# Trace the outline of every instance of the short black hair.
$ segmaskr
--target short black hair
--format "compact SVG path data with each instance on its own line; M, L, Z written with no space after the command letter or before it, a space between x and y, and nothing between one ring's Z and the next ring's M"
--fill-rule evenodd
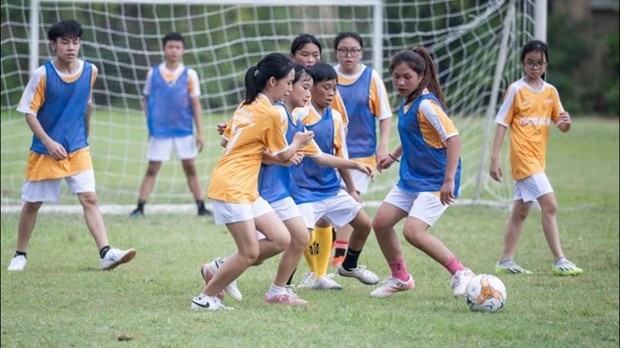
M337 72L335 70L330 64L321 62L307 68L313 79L315 84L320 82L332 80L337 80L338 78Z
M73 38L81 38L82 34L82 28L80 23L75 20L72 19L68 20L63 20L54 24L48 31L48 39L51 41L56 41L58 37Z
M176 32L172 32L167 34L163 37L162 42L163 46L165 46L168 41L180 41L183 43L183 47L185 44L184 39L182 35L180 33Z

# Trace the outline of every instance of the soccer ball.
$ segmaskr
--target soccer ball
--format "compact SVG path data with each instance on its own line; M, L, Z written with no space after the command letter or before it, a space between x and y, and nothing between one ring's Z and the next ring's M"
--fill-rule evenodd
M488 274L479 274L472 279L467 285L465 298L468 306L472 311L485 312L496 312L504 306L507 297L506 288L503 282L496 276Z

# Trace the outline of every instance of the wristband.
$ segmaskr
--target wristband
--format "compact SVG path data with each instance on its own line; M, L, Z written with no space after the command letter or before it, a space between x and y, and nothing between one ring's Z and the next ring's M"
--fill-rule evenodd
M391 154L388 154L388 156L396 162L400 162L400 160L396 158Z

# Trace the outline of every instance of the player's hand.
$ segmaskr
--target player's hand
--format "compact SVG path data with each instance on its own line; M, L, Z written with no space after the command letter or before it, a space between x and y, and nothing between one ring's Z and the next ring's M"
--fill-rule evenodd
M377 168L380 171L387 169L395 162L396 162L393 158L388 155L389 156L384 157L380 159L378 157Z
M196 140L196 145L199 153L203 150L204 144L204 137L202 134L198 134Z
M496 181L501 183L502 174L502 170L500 165L498 161L491 161L491 163L489 173L491 177L492 178Z
M565 132L569 130L571 126L571 119L569 113L565 111L564 111L560 113L557 123L557 127L562 131Z
M362 172L369 176L373 183L376 176L376 172L375 169L370 166L369 165L357 162L357 169Z
M440 202L444 205L448 205L452 204L455 200L454 191L454 181L452 180L446 180L443 184L440 191Z
M65 148L59 143L53 140L50 140L49 142L45 144L48 154L53 158L58 161L66 159L68 156L68 154Z
M304 132L298 132L294 135L293 142L298 144L299 148L305 145L310 141L311 141L314 135L314 131L308 131Z
M285 164L287 166L295 165L299 165L302 161L304 157L304 155L303 154L298 152L299 153L295 153Z
M383 162L387 159L385 158L389 158L388 151L384 149L380 148L378 148L376 153L377 163Z
M219 135L223 135L226 128L227 124L226 122L222 122L217 124L217 131Z
M363 200L357 191L349 192L349 194L359 203L363 203Z

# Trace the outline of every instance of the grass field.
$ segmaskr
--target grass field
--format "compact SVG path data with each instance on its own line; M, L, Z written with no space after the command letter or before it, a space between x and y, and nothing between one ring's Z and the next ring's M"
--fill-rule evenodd
M454 299L449 288L449 275L443 268L403 241L406 261L416 280L416 289L387 299L372 299L368 293L374 288L336 276L345 289L339 292L297 291L311 303L306 309L264 305L262 298L274 276L277 257L250 269L238 279L244 297L242 302L226 301L235 310L213 313L191 311L190 300L202 289L199 265L218 256L225 256L236 249L224 227L214 225L212 219L180 214L150 215L140 220L130 220L124 215L105 215L110 241L118 247L135 247L140 251L134 261L111 272L99 272L97 252L80 215L41 214L30 246L28 267L22 273L8 273L6 268L15 246L18 214L1 214L1 347L448 347L619 347L619 187L619 144L618 119L608 120L577 118L569 134L551 133L547 172L555 189L559 205L558 217L563 248L567 256L586 271L581 277L558 278L551 274L551 255L541 231L539 211L533 211L526 223L516 256L517 261L535 273L528 276L502 276L508 292L507 305L497 313L472 313L461 299ZM503 227L510 212L498 208L458 205L449 209L432 230L476 273L491 273L502 249ZM372 235L360 259L383 278L389 271ZM296 281L308 268L303 260Z

